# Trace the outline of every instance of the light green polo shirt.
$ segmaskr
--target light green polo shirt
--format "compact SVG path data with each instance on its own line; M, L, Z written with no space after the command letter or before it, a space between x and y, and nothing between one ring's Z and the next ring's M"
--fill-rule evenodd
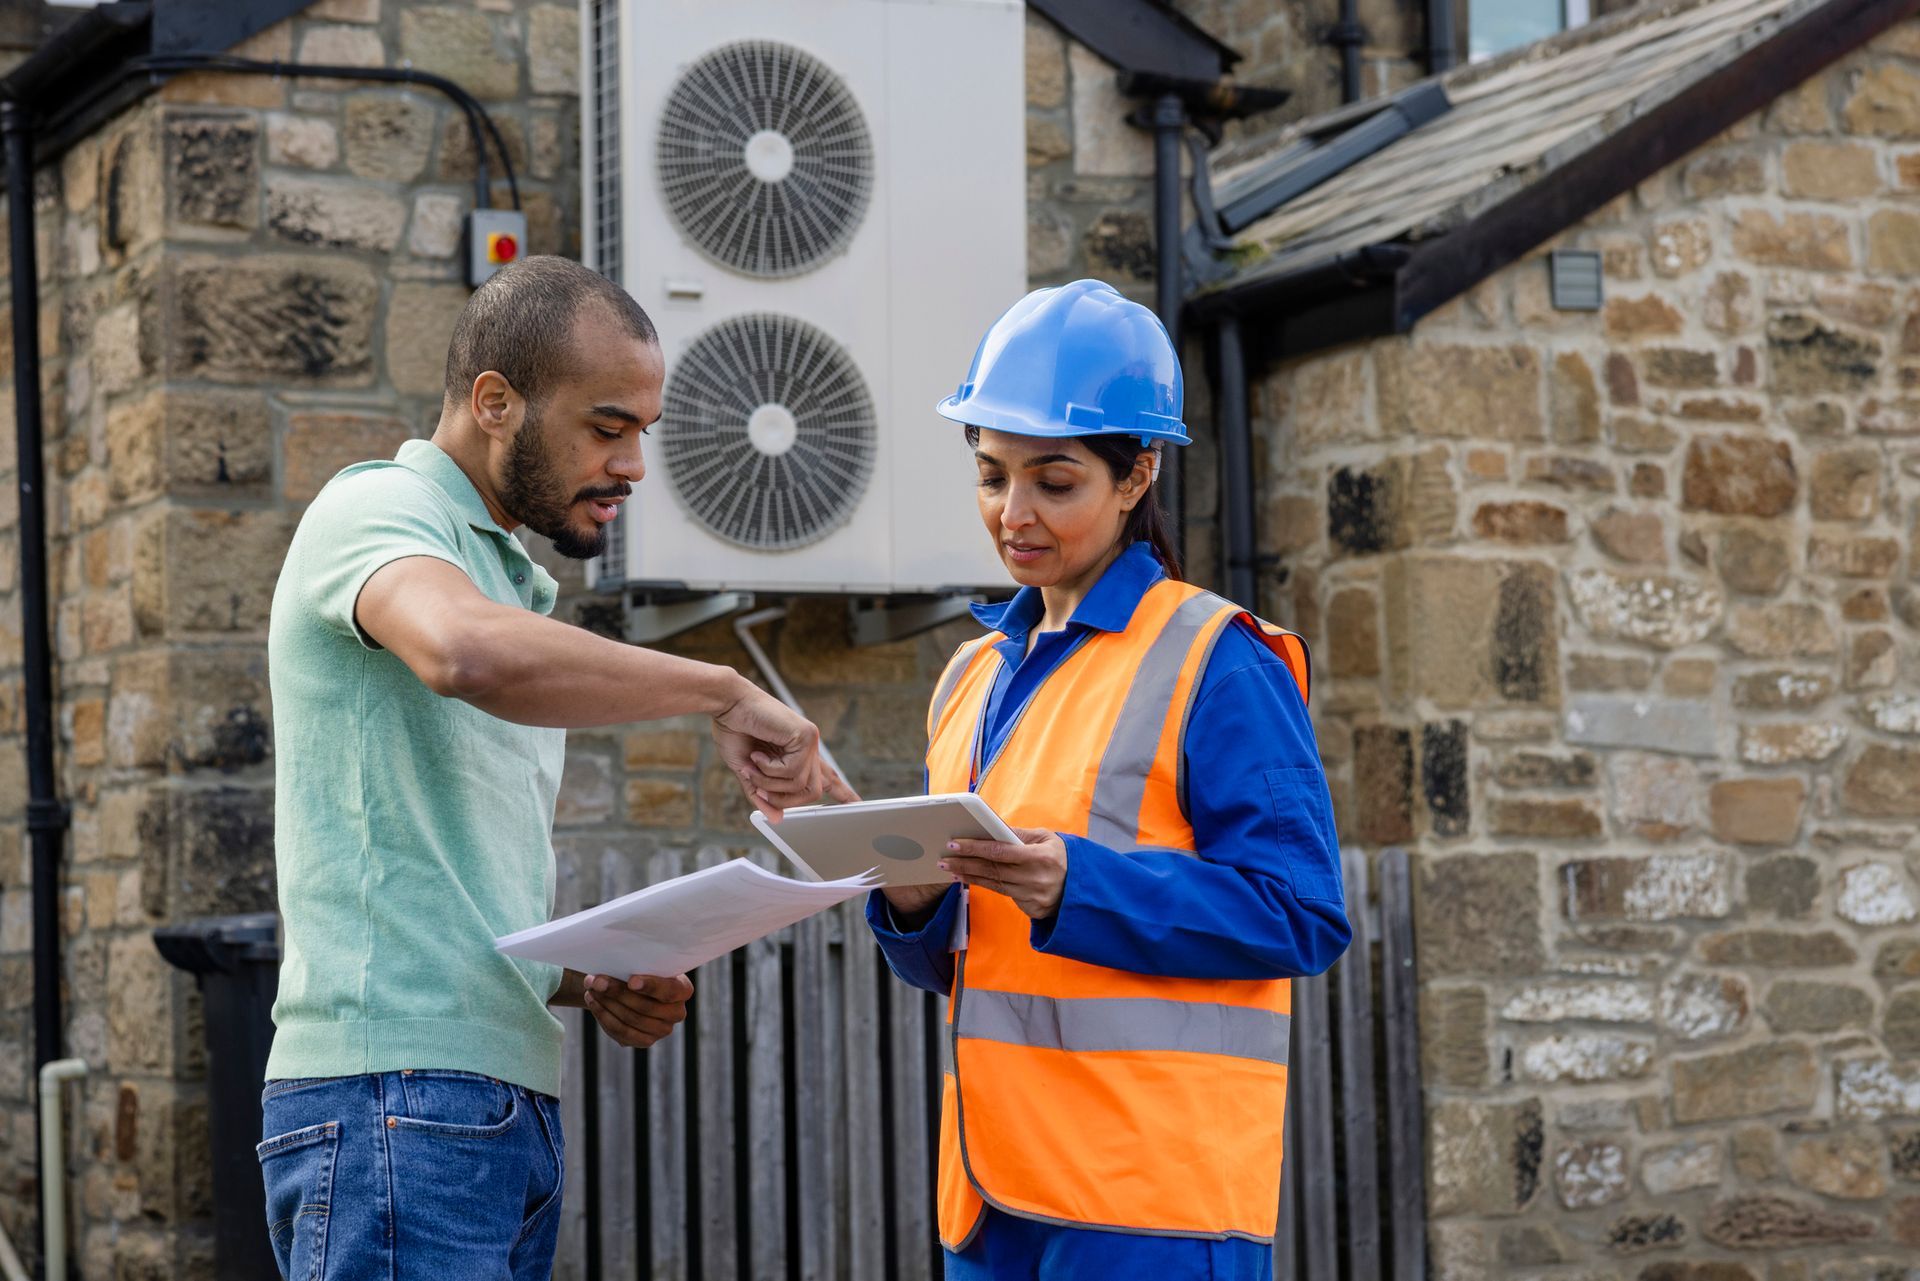
M561 1087L562 1027L545 1005L559 983L559 968L500 956L493 938L548 920L555 890L551 830L564 753L565 731L516 725L429 690L399 659L370 641L353 622L356 598L374 572L400 558L427 556L450 562L494 602L550 614L557 584L493 518L457 463L428 441L403 444L395 459L349 466L326 485L301 519L275 589L269 646L276 766L275 843L284 944L268 1079L339 1076L436 1067L479 1072L555 1096Z

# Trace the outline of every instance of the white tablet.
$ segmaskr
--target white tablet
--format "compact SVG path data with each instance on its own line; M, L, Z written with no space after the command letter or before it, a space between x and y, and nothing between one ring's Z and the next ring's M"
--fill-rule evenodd
M756 811L751 819L758 830L809 879L834 880L876 870L882 884L898 886L947 883L953 878L938 867L948 841L958 838L1017 842L1015 834L985 802L973 794L941 794L789 809L777 825Z

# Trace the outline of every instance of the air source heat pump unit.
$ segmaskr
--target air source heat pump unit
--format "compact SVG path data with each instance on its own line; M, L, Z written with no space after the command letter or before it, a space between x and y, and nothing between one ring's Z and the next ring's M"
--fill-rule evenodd
M1025 289L1024 5L1009 0L592 0L584 9L586 261L620 281L656 319L667 364L663 419L647 443L648 475L627 504L615 544L596 566L596 582L672 588L896 594L1005 585L1007 579L976 513L972 463L959 428L932 411L963 377L981 333Z

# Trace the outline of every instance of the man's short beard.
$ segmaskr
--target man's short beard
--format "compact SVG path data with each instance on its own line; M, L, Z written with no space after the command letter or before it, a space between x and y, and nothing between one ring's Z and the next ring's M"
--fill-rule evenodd
M604 552L610 526L596 524L591 534L584 534L570 521L573 505L588 494L569 494L564 482L554 470L546 450L541 407L529 401L520 427L509 446L500 493L501 503L511 517L549 539L560 554L573 559L590 559Z

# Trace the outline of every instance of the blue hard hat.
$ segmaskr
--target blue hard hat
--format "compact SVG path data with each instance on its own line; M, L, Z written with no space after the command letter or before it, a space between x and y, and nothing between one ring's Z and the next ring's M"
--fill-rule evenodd
M959 423L1026 436L1063 437L1103 434L1132 434L1147 444L1191 442L1182 421L1183 379L1180 364L1165 327L1151 310L1127 299L1104 281L1085 279L1061 286L1034 290L1010 308L990 327L978 348L964 384L936 407L939 414Z

